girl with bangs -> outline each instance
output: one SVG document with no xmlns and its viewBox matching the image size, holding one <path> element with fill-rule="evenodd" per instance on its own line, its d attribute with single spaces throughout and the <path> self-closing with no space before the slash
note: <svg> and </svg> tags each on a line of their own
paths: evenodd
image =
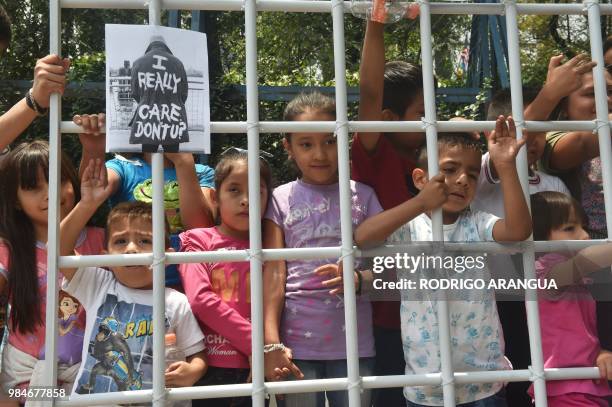
<svg viewBox="0 0 612 407">
<path fill-rule="evenodd" d="M 4 391 L 38 385 L 44 376 L 45 322 L 47 274 L 48 191 L 49 145 L 44 141 L 33 141 L 21 144 L 7 155 L 0 165 L 0 228 L 0 292 L 7 290 L 11 308 L 8 321 L 8 342 L 3 350 L 0 383 Z M 83 334 L 81 327 L 85 324 L 85 315 L 81 305 L 77 301 L 69 307 L 74 323 L 62 326 L 58 340 L 58 385 L 70 390 L 80 362 L 80 355 L 70 350 L 82 348 Z M 61 154 L 60 221 L 68 214 L 78 200 L 80 191 L 77 173 L 66 154 Z M 104 246 L 104 231 L 97 228 L 85 228 L 79 237 L 76 251 L 80 254 L 100 254 Z M 62 277 L 58 272 L 58 281 Z M 62 303 L 58 312 L 62 311 Z"/>
</svg>

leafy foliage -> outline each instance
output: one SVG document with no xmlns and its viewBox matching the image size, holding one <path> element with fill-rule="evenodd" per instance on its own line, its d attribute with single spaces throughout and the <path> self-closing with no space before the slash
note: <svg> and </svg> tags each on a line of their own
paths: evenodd
<svg viewBox="0 0 612 407">
<path fill-rule="evenodd" d="M 334 86 L 334 60 L 331 16 L 327 14 L 263 12 L 257 16 L 258 72 L 260 85 L 281 86 L 292 85 L 315 86 Z M 74 87 L 63 98 L 63 120 L 68 120 L 76 113 L 92 113 L 104 110 L 104 91 L 92 86 L 91 82 L 103 83 L 104 79 L 104 23 L 147 24 L 147 11 L 141 10 L 63 9 L 62 14 L 62 53 L 72 58 L 70 80 Z M 212 43 L 209 47 L 212 65 L 211 72 L 216 72 L 211 83 L 211 118 L 215 121 L 246 121 L 246 102 L 233 85 L 245 84 L 245 48 L 244 15 L 239 12 L 208 12 L 206 23 Z M 588 50 L 586 19 L 582 16 L 569 17 L 561 16 L 551 25 L 551 16 L 522 16 L 519 21 L 523 83 L 530 85 L 542 85 L 550 56 L 562 52 Z M 49 45 L 48 1 L 44 0 L 0 0 L 13 20 L 13 41 L 6 56 L 0 61 L 3 80 L 30 80 L 36 59 L 48 53 Z M 460 87 L 465 85 L 465 75 L 457 75 L 456 65 L 458 54 L 469 42 L 471 16 L 435 15 L 431 18 L 435 72 L 440 87 Z M 385 40 L 387 60 L 420 61 L 420 37 L 418 20 L 407 20 L 386 26 Z M 365 21 L 349 15 L 345 17 L 346 78 L 349 86 L 357 86 L 361 47 L 365 29 Z M 438 115 L 442 120 L 459 114 L 472 119 L 482 117 L 484 101 L 493 81 L 483 87 L 474 104 L 467 106 L 442 104 L 438 105 Z M 260 140 L 261 149 L 274 153 L 273 166 L 279 169 L 279 181 L 285 181 L 293 176 L 286 162 L 280 135 L 262 134 Z M 218 153 L 230 145 L 246 146 L 246 135 L 214 134 L 210 165 L 214 164 Z M 280 120 L 285 103 L 261 101 L 260 106 L 260 120 Z M 5 110 L 23 96 L 13 85 L 0 88 L 0 102 Z M 49 123 L 43 119 L 36 122 L 26 133 L 27 138 L 47 137 Z M 73 136 L 63 138 L 63 146 L 77 161 L 80 154 L 80 145 Z M 183 28 L 189 28 L 191 14 L 185 10 L 181 14 Z M 351 104 L 350 119 L 356 118 L 356 104 Z M 557 41 L 560 37 L 568 44 L 565 50 Z M 604 21 L 605 33 L 609 24 L 607 17 Z M 552 25 L 557 35 L 551 36 Z M 161 20 L 168 20 L 165 13 Z"/>
</svg>

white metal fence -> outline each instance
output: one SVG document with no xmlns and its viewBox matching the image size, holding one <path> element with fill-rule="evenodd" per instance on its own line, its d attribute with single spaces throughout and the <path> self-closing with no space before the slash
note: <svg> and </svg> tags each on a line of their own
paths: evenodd
<svg viewBox="0 0 612 407">
<path fill-rule="evenodd" d="M 50 0 L 50 53 L 61 54 L 60 22 L 61 8 L 90 8 L 149 9 L 150 24 L 159 24 L 161 7 L 168 9 L 219 10 L 243 12 L 245 17 L 247 101 L 247 122 L 216 122 L 212 124 L 212 133 L 247 133 L 250 171 L 249 187 L 250 196 L 259 196 L 259 135 L 265 133 L 295 131 L 336 131 L 338 138 L 342 247 L 262 250 L 259 200 L 250 199 L 250 249 L 232 252 L 164 253 L 163 159 L 161 154 L 153 154 L 153 172 L 154 252 L 148 254 L 76 257 L 59 257 L 58 232 L 60 134 L 79 131 L 71 122 L 61 122 L 61 101 L 59 95 L 52 96 L 50 115 L 50 177 L 49 220 L 46 334 L 46 358 L 49 386 L 56 384 L 57 291 L 58 266 L 154 265 L 154 321 L 164 321 L 164 264 L 213 261 L 251 261 L 253 382 L 248 384 L 168 389 L 164 385 L 164 336 L 160 329 L 153 333 L 154 364 L 153 389 L 73 397 L 70 401 L 55 401 L 55 405 L 66 406 L 153 402 L 154 406 L 164 406 L 164 400 L 252 395 L 254 407 L 263 407 L 265 394 L 342 390 L 348 391 L 350 406 L 360 406 L 360 389 L 420 385 L 443 385 L 445 406 L 454 406 L 454 383 L 534 381 L 537 407 L 547 406 L 545 380 L 598 378 L 598 369 L 592 368 L 543 369 L 543 364 L 537 302 L 528 296 L 526 301 L 532 365 L 529 370 L 468 372 L 454 372 L 451 365 L 448 311 L 445 301 L 439 301 L 439 315 L 442 370 L 431 374 L 366 377 L 359 377 L 355 294 L 351 286 L 354 257 L 390 254 L 397 252 L 391 247 L 362 252 L 353 249 L 349 181 L 349 131 L 426 131 L 430 174 L 438 173 L 436 138 L 438 132 L 492 130 L 495 122 L 437 122 L 434 93 L 430 14 L 506 14 L 513 115 L 517 123 L 517 137 L 522 137 L 522 130 L 593 130 L 598 132 L 602 162 L 606 213 L 612 213 L 611 179 L 612 167 L 609 123 L 599 16 L 612 14 L 612 5 L 599 5 L 598 0 L 587 0 L 580 4 L 518 4 L 512 0 L 503 0 L 501 4 L 451 3 L 431 3 L 419 0 L 424 90 L 426 113 L 422 122 L 348 122 L 345 75 L 344 14 L 350 12 L 351 2 L 341 0 L 321 1 L 299 0 L 80 0 Z M 343 261 L 348 378 L 264 383 L 263 352 L 262 261 L 277 259 L 304 259 L 342 257 Z M 256 20 L 257 13 L 269 11 L 331 13 L 333 21 L 337 117 L 336 122 L 259 122 L 258 110 Z M 517 18 L 519 14 L 580 14 L 588 16 L 592 59 L 598 62 L 594 75 L 597 116 L 595 121 L 555 122 L 524 122 L 522 97 Z M 602 241 L 584 242 L 527 242 L 517 245 L 523 247 L 526 278 L 534 278 L 534 251 L 550 251 L 568 247 L 579 248 Z M 500 246 L 494 243 L 466 244 L 445 244 L 445 250 L 499 251 Z M 523 148 L 518 157 L 519 174 L 523 190 L 527 194 L 527 157 Z M 434 240 L 442 241 L 442 212 L 433 215 Z M 408 250 L 422 252 L 426 244 L 411 244 Z M 612 217 L 607 217 L 608 230 L 612 230 Z"/>
</svg>

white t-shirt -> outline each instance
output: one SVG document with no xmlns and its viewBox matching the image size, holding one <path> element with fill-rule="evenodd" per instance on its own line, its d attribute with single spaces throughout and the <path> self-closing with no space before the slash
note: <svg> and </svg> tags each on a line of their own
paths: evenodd
<svg viewBox="0 0 612 407">
<path fill-rule="evenodd" d="M 152 389 L 153 344 L 152 329 L 153 297 L 152 290 L 128 288 L 117 281 L 112 272 L 101 268 L 88 267 L 78 269 L 71 281 L 64 280 L 63 289 L 79 300 L 86 310 L 86 323 L 82 355 L 82 361 L 72 393 L 86 394 L 128 390 Z M 176 334 L 177 346 L 187 357 L 204 350 L 203 335 L 192 312 L 185 295 L 173 289 L 165 288 L 165 328 Z"/>
<path fill-rule="evenodd" d="M 495 179 L 492 175 L 489 153 L 482 155 L 481 170 L 477 185 L 476 193 L 470 207 L 475 210 L 491 213 L 499 217 L 504 217 L 504 205 L 503 194 L 499 179 Z M 555 191 L 570 195 L 570 192 L 566 186 L 560 178 L 539 171 L 535 171 L 529 177 L 529 193 L 532 195 L 538 192 L 549 191 Z"/>
<path fill-rule="evenodd" d="M 449 309 L 452 361 L 454 371 L 474 371 L 511 369 L 504 356 L 505 346 L 502 329 L 498 315 L 493 291 L 479 290 L 477 300 L 450 300 L 448 305 Z M 440 372 L 441 368 L 437 311 L 438 303 L 437 298 L 416 299 L 413 290 L 403 290 L 400 312 L 403 347 L 406 364 L 406 374 L 420 374 Z M 444 241 L 453 242 L 469 242 L 492 241 L 493 226 L 500 219 L 495 216 L 484 212 L 467 210 L 462 213 L 454 224 L 443 226 Z M 432 220 L 424 213 L 417 217 L 393 233 L 387 241 L 395 244 L 413 241 L 432 241 Z M 455 387 L 457 403 L 468 403 L 488 397 L 500 391 L 503 383 L 483 383 L 481 384 L 458 384 Z M 419 404 L 437 406 L 443 405 L 442 386 L 416 386 L 404 387 L 404 396 L 410 401 Z M 473 269 L 465 270 L 463 274 L 484 278 L 489 274 L 486 266 L 478 270 Z M 399 279 L 408 277 L 406 269 L 400 269 L 397 274 Z M 441 256 L 454 255 L 448 251 Z"/>
</svg>

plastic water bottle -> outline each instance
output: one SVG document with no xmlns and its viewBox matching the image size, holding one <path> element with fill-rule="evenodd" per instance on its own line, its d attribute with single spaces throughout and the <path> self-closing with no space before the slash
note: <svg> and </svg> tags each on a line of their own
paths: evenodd
<svg viewBox="0 0 612 407">
<path fill-rule="evenodd" d="M 177 347 L 176 342 L 176 333 L 167 333 L 165 336 L 165 355 L 166 369 L 172 364 L 179 361 L 184 361 L 186 360 L 184 352 Z M 191 407 L 191 400 L 175 400 L 173 401 L 167 400 L 165 404 L 166 406 L 177 407 Z"/>
<path fill-rule="evenodd" d="M 386 24 L 391 23 L 395 23 L 405 17 L 414 19 L 418 13 L 418 6 L 415 4 L 410 5 L 406 0 L 351 0 L 351 10 L 353 15 L 364 19 Z"/>
</svg>

